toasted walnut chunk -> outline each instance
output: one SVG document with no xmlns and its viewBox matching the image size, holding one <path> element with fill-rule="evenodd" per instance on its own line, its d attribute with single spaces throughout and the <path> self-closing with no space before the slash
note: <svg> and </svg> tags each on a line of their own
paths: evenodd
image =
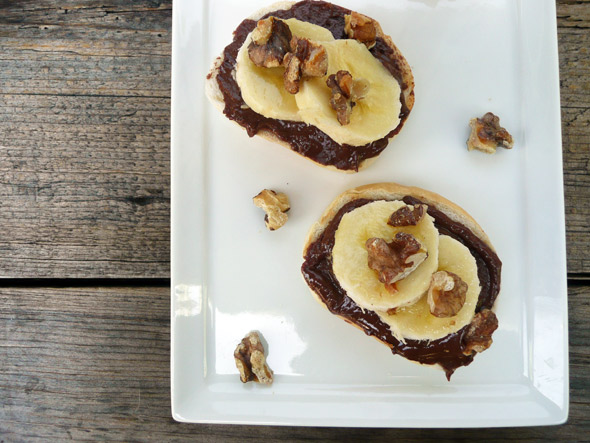
<svg viewBox="0 0 590 443">
<path fill-rule="evenodd" d="M 283 75 L 283 81 L 285 89 L 291 94 L 295 94 L 299 92 L 300 85 L 301 79 L 301 60 L 292 53 L 287 53 L 284 59 L 285 71 Z"/>
<path fill-rule="evenodd" d="M 467 142 L 469 152 L 474 149 L 479 150 L 483 152 L 492 154 L 496 152 L 496 147 L 502 147 L 508 149 L 513 149 L 513 138 L 506 129 L 500 126 L 499 117 L 488 111 L 482 118 L 475 118 L 470 120 L 471 133 Z"/>
<path fill-rule="evenodd" d="M 369 238 L 365 244 L 368 254 L 368 266 L 377 273 L 379 281 L 385 285 L 386 289 L 392 292 L 396 289 L 394 283 L 406 277 L 412 272 L 426 259 L 428 255 L 422 244 L 413 236 L 407 233 L 399 232 L 389 244 L 383 238 Z"/>
<path fill-rule="evenodd" d="M 288 219 L 287 211 L 289 211 L 290 207 L 289 199 L 287 195 L 283 193 L 278 193 L 273 190 L 265 189 L 253 198 L 254 204 L 262 209 L 266 212 L 265 221 L 266 226 L 269 230 L 273 231 L 283 226 Z"/>
<path fill-rule="evenodd" d="M 496 315 L 490 309 L 484 309 L 476 314 L 469 325 L 462 339 L 463 347 L 463 354 L 467 355 L 471 355 L 477 352 L 482 352 L 490 347 L 493 341 L 492 336 L 493 332 L 498 328 L 498 321 Z"/>
<path fill-rule="evenodd" d="M 273 16 L 263 20 L 258 20 L 257 25 L 251 34 L 252 40 L 255 44 L 261 46 L 266 44 L 270 39 L 272 33 L 273 23 L 274 25 L 276 20 Z"/>
<path fill-rule="evenodd" d="M 260 334 L 256 331 L 251 331 L 243 338 L 234 351 L 234 357 L 236 365 L 240 373 L 240 380 L 244 383 L 251 381 L 263 384 L 272 384 L 273 380 L 273 372 L 266 363 L 265 351 L 261 341 Z"/>
<path fill-rule="evenodd" d="M 292 94 L 296 94 L 299 90 L 302 78 L 311 77 L 322 77 L 327 74 L 328 64 L 328 57 L 324 46 L 305 38 L 300 38 L 293 36 L 290 43 L 290 47 L 291 51 L 285 57 L 283 63 L 285 67 L 284 80 L 285 89 Z"/>
<path fill-rule="evenodd" d="M 459 276 L 451 272 L 445 271 L 438 271 L 432 275 L 430 284 L 427 295 L 427 301 L 432 315 L 441 318 L 451 317 L 456 315 L 461 309 L 465 303 L 468 286 Z"/>
<path fill-rule="evenodd" d="M 285 55 L 289 52 L 292 34 L 288 25 L 283 21 L 274 17 L 258 21 L 257 25 L 252 34 L 252 41 L 248 47 L 248 54 L 250 59 L 255 65 L 268 68 L 281 66 Z"/>
<path fill-rule="evenodd" d="M 344 126 L 350 124 L 350 117 L 352 113 L 352 109 L 358 101 L 364 98 L 368 92 L 369 84 L 365 79 L 360 79 L 354 80 L 351 74 L 345 70 L 341 70 L 334 74 L 330 75 L 325 83 L 331 90 L 330 106 L 336 111 L 337 118 L 339 123 Z"/>
<path fill-rule="evenodd" d="M 356 12 L 351 12 L 351 14 L 345 16 L 345 26 L 344 30 L 348 37 L 356 40 L 366 45 L 369 50 L 376 44 L 377 30 L 377 25 L 374 20 L 370 19 L 370 18 Z"/>
<path fill-rule="evenodd" d="M 426 212 L 427 205 L 416 205 L 412 206 L 408 205 L 400 208 L 391 214 L 390 218 L 388 220 L 387 224 L 394 227 L 415 226 L 423 219 Z"/>
<path fill-rule="evenodd" d="M 291 41 L 291 49 L 302 62 L 302 75 L 305 77 L 322 77 L 326 75 L 328 67 L 328 56 L 324 46 L 305 38 L 300 38 L 294 37 Z"/>
</svg>

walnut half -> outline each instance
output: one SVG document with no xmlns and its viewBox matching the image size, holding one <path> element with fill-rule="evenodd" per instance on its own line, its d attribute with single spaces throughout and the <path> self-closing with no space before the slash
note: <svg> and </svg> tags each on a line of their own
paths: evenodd
<svg viewBox="0 0 590 443">
<path fill-rule="evenodd" d="M 471 133 L 467 142 L 469 152 L 474 149 L 491 154 L 495 153 L 497 147 L 502 147 L 508 149 L 513 149 L 513 139 L 506 129 L 500 126 L 499 121 L 499 117 L 488 111 L 482 118 L 475 118 L 470 120 Z"/>
<path fill-rule="evenodd" d="M 240 380 L 244 383 L 251 381 L 264 384 L 272 384 L 273 380 L 273 371 L 268 367 L 264 353 L 264 349 L 258 332 L 252 330 L 243 338 L 234 351 L 234 357 L 236 365 L 240 373 Z"/>
<path fill-rule="evenodd" d="M 349 38 L 355 39 L 364 44 L 370 49 L 376 44 L 377 30 L 376 23 L 370 18 L 356 12 L 351 12 L 351 14 L 345 16 L 345 32 Z"/>
<path fill-rule="evenodd" d="M 482 352 L 490 347 L 493 341 L 492 336 L 493 332 L 498 328 L 498 321 L 496 315 L 490 309 L 484 309 L 476 314 L 472 320 L 465 334 L 462 339 L 464 347 L 463 354 L 467 355 L 471 355 L 477 352 Z"/>
<path fill-rule="evenodd" d="M 283 21 L 274 17 L 258 21 L 256 27 L 252 33 L 252 41 L 248 47 L 248 54 L 250 59 L 255 65 L 268 68 L 281 66 L 285 55 L 290 49 L 290 43 L 292 36 L 289 26 Z"/>
<path fill-rule="evenodd" d="M 334 74 L 330 75 L 326 82 L 327 86 L 331 88 L 330 106 L 336 111 L 338 122 L 342 125 L 346 125 L 350 123 L 350 117 L 352 113 L 352 109 L 358 100 L 360 100 L 366 96 L 369 88 L 369 83 L 364 79 L 360 79 L 354 80 L 351 74 L 345 70 L 341 70 Z"/>
<path fill-rule="evenodd" d="M 301 79 L 305 77 L 322 77 L 327 74 L 328 64 L 328 56 L 324 47 L 305 38 L 300 38 L 293 36 L 290 43 L 291 52 L 285 55 L 283 63 L 285 67 L 284 77 L 284 85 L 286 90 L 292 94 L 296 94 L 299 90 Z"/>
<path fill-rule="evenodd" d="M 451 272 L 445 271 L 438 271 L 432 275 L 430 286 L 428 290 L 427 301 L 429 305 L 431 314 L 437 317 L 445 318 L 455 316 L 461 309 L 465 302 L 468 285 L 457 275 Z"/>
<path fill-rule="evenodd" d="M 254 204 L 262 209 L 266 212 L 265 221 L 266 226 L 269 230 L 273 231 L 283 226 L 288 219 L 287 211 L 289 211 L 290 207 L 289 199 L 287 195 L 283 193 L 278 193 L 272 190 L 265 189 L 253 198 Z"/>
<path fill-rule="evenodd" d="M 397 233 L 393 240 L 389 244 L 383 238 L 369 238 L 366 242 L 365 246 L 368 252 L 368 267 L 377 272 L 379 281 L 384 284 L 389 291 L 393 292 L 395 288 L 392 285 L 396 282 L 406 277 L 412 272 L 427 258 L 428 254 L 421 244 L 415 237 L 410 234 L 404 233 Z"/>
<path fill-rule="evenodd" d="M 394 227 L 412 226 L 416 226 L 423 218 L 426 212 L 427 205 L 414 205 L 413 207 L 409 206 L 404 206 L 393 212 L 388 220 L 387 224 Z"/>
</svg>

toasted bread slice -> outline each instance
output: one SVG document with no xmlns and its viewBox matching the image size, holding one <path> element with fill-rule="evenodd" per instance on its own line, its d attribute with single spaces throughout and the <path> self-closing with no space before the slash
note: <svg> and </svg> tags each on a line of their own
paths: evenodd
<svg viewBox="0 0 590 443">
<path fill-rule="evenodd" d="M 345 293 L 332 269 L 334 236 L 344 207 L 357 201 L 366 202 L 384 200 L 388 201 L 414 199 L 429 206 L 428 213 L 436 219 L 435 224 L 445 218 L 449 220 L 443 223 L 462 228 L 451 233 L 475 253 L 478 268 L 483 265 L 483 275 L 487 275 L 488 281 L 484 283 L 489 288 L 480 293 L 476 313 L 483 309 L 490 310 L 500 289 L 501 263 L 488 236 L 472 216 L 458 205 L 435 193 L 416 187 L 411 187 L 393 183 L 379 183 L 361 186 L 347 191 L 336 197 L 309 231 L 305 240 L 303 251 L 304 262 L 302 269 L 306 281 L 315 299 L 330 312 L 380 341 L 391 349 L 394 353 L 419 363 L 438 366 L 444 369 L 448 379 L 457 367 L 468 365 L 473 359 L 473 355 L 464 354 L 463 329 L 441 339 L 442 347 L 446 346 L 445 341 L 451 342 L 452 348 L 441 351 L 429 351 L 419 356 L 420 349 L 431 346 L 431 340 L 411 340 L 409 348 L 416 352 L 413 356 L 405 354 L 399 341 L 375 312 L 361 308 Z M 326 285 L 321 282 L 327 272 L 329 276 Z M 449 355 L 456 355 L 457 359 L 450 361 Z M 469 245 L 476 245 L 473 251 Z M 446 340 L 451 335 L 455 335 L 452 339 Z M 317 268 L 319 262 L 325 263 Z M 440 360 L 435 353 L 440 353 Z M 336 225 L 330 224 L 335 220 Z"/>
<path fill-rule="evenodd" d="M 386 140 L 397 134 L 405 122 L 414 104 L 414 78 L 410 67 L 407 61 L 388 35 L 384 34 L 379 23 L 375 20 L 377 31 L 377 37 L 381 38 L 391 52 L 389 56 L 398 69 L 401 79 L 398 79 L 404 99 L 406 109 L 398 125 L 385 139 Z M 299 147 L 294 139 L 279 138 L 273 131 L 263 127 L 256 132 L 258 136 L 288 148 L 324 167 L 345 172 L 357 172 L 367 166 L 375 160 L 384 148 L 379 151 L 376 155 L 364 158 L 359 162 L 346 167 L 339 165 L 331 164 L 329 160 L 325 162 L 316 161 L 306 154 L 306 150 Z M 205 88 L 207 97 L 219 111 L 224 112 L 226 104 L 223 92 L 220 88 L 218 76 L 220 72 L 220 67 L 224 59 L 224 52 L 215 59 L 207 76 Z M 278 2 L 257 11 L 246 19 L 256 21 L 270 13 L 277 11 L 289 11 L 297 2 Z M 232 74 L 235 79 L 235 68 Z M 363 146 L 358 148 L 362 150 Z"/>
</svg>

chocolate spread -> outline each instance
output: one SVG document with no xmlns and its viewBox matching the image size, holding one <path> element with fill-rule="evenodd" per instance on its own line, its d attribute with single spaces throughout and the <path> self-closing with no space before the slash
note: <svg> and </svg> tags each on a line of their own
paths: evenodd
<svg viewBox="0 0 590 443">
<path fill-rule="evenodd" d="M 224 114 L 245 128 L 249 136 L 253 136 L 262 130 L 268 131 L 280 140 L 289 144 L 292 150 L 322 165 L 336 167 L 337 169 L 358 171 L 360 164 L 365 160 L 379 155 L 386 147 L 389 139 L 400 131 L 410 112 L 403 93 L 400 94 L 401 108 L 399 125 L 385 137 L 363 146 L 340 145 L 316 127 L 305 123 L 267 118 L 248 108 L 242 98 L 240 89 L 232 73 L 235 68 L 237 55 L 247 36 L 255 28 L 257 21 L 246 19 L 235 29 L 233 42 L 224 49 L 222 61 L 216 78 L 225 102 Z M 305 0 L 294 4 L 289 10 L 279 10 L 268 13 L 260 19 L 272 16 L 283 19 L 294 18 L 321 26 L 331 31 L 335 39 L 348 38 L 344 30 L 344 16 L 352 11 L 326 2 Z M 371 52 L 398 81 L 402 89 L 406 86 L 402 81 L 401 58 L 394 55 L 393 51 L 382 38 L 378 37 Z"/>
<path fill-rule="evenodd" d="M 302 272 L 306 281 L 331 312 L 362 328 L 367 335 L 374 336 L 390 346 L 393 353 L 424 364 L 438 364 L 444 369 L 448 380 L 458 367 L 469 365 L 473 360 L 473 355 L 463 355 L 463 337 L 467 329 L 468 325 L 458 331 L 440 339 L 431 341 L 407 340 L 404 344 L 393 336 L 390 329 L 375 312 L 361 309 L 346 293 L 339 283 L 332 269 L 332 251 L 334 244 L 336 231 L 344 214 L 373 201 L 369 199 L 359 199 L 350 202 L 342 207 L 328 225 L 318 239 L 309 246 L 302 267 Z M 459 241 L 468 248 L 476 260 L 481 289 L 477 305 L 476 312 L 492 307 L 500 289 L 501 268 L 502 264 L 495 252 L 463 225 L 453 221 L 433 205 L 428 205 L 427 213 L 434 218 L 434 223 L 441 234 L 448 235 Z M 408 196 L 403 199 L 405 203 L 414 205 L 424 203 L 417 199 Z"/>
</svg>

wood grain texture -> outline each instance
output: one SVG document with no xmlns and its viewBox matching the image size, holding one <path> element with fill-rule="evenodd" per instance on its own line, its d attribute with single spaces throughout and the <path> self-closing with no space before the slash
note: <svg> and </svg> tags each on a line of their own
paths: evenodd
<svg viewBox="0 0 590 443">
<path fill-rule="evenodd" d="M 570 332 L 571 404 L 569 424 L 557 427 L 484 430 L 396 430 L 194 425 L 176 423 L 171 419 L 169 384 L 169 288 L 0 288 L 0 353 L 2 364 L 0 375 L 0 439 L 6 442 L 75 440 L 144 441 L 167 441 L 186 440 L 243 442 L 264 439 L 287 441 L 358 441 L 368 439 L 374 441 L 483 438 L 487 441 L 516 440 L 577 440 L 590 434 L 590 373 L 586 370 L 590 359 L 590 324 L 586 321 L 590 314 L 590 287 L 570 288 Z"/>
<path fill-rule="evenodd" d="M 0 8 L 0 223 L 0 277 L 169 277 L 169 243 L 170 169 L 169 150 L 171 2 L 141 1 L 60 1 L 5 1 Z"/>
<path fill-rule="evenodd" d="M 590 251 L 588 247 L 590 243 L 590 35 L 590 0 L 581 1 L 557 1 L 558 41 L 559 47 L 563 148 L 568 260 L 568 272 L 577 274 L 590 272 Z"/>
</svg>

